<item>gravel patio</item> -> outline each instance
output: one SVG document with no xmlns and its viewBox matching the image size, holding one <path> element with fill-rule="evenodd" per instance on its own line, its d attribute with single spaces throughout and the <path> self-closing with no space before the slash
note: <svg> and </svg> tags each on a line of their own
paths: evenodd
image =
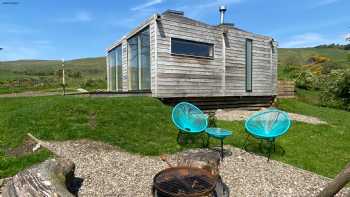
<svg viewBox="0 0 350 197">
<path fill-rule="evenodd" d="M 151 188 L 153 176 L 161 170 L 167 167 L 167 164 L 163 162 L 157 157 L 149 157 L 136 155 L 121 151 L 112 146 L 97 142 L 85 140 L 78 141 L 54 142 L 46 143 L 56 155 L 68 158 L 75 162 L 76 166 L 76 176 L 83 179 L 82 186 L 79 191 L 79 196 L 151 196 Z M 220 168 L 220 173 L 225 183 L 230 189 L 230 196 L 315 196 L 327 183 L 330 179 L 318 175 L 277 161 L 273 161 L 267 162 L 266 157 L 258 156 L 230 146 L 224 146 L 232 154 L 226 157 Z M 342 189 L 338 196 L 345 196 L 349 189 Z"/>
</svg>

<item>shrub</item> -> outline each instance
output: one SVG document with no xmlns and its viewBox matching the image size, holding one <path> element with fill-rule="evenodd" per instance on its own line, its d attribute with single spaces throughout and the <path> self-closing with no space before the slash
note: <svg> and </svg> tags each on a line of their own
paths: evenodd
<svg viewBox="0 0 350 197">
<path fill-rule="evenodd" d="M 321 71 L 322 74 L 330 74 L 332 70 L 340 69 L 343 68 L 342 65 L 341 65 L 338 63 L 331 61 L 327 61 L 329 62 L 322 63 L 321 66 L 322 66 Z"/>
<path fill-rule="evenodd" d="M 308 90 L 319 89 L 319 78 L 313 74 L 310 70 L 304 70 L 300 72 L 298 77 L 296 79 L 296 86 L 299 88 Z"/>
<path fill-rule="evenodd" d="M 332 71 L 329 75 L 325 75 L 322 79 L 321 98 L 320 97 L 321 105 L 326 106 L 344 109 L 350 111 L 350 69 L 346 69 L 348 70 L 336 70 Z"/>
<path fill-rule="evenodd" d="M 311 57 L 308 59 L 308 62 L 311 64 L 315 64 L 322 63 L 330 61 L 330 58 L 323 56 L 317 55 L 315 55 Z"/>
<path fill-rule="evenodd" d="M 104 89 L 106 85 L 104 80 L 100 79 L 89 79 L 87 80 L 81 84 L 81 87 L 85 89 Z"/>
<path fill-rule="evenodd" d="M 288 58 L 287 56 L 283 62 L 283 64 L 287 65 L 288 66 L 295 66 L 302 65 L 304 63 L 301 58 L 295 55 L 289 55 Z"/>
</svg>

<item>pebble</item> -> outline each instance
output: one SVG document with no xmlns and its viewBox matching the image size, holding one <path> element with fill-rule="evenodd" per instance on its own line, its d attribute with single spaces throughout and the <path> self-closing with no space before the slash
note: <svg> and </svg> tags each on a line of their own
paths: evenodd
<svg viewBox="0 0 350 197">
<path fill-rule="evenodd" d="M 153 181 L 153 177 L 160 171 L 166 168 L 167 164 L 161 161 L 159 157 L 151 157 L 132 154 L 119 150 L 115 147 L 98 142 L 83 140 L 78 141 L 52 142 L 48 143 L 50 150 L 59 155 L 72 160 L 76 165 L 76 176 L 84 179 L 81 187 L 79 191 L 79 196 L 131 196 L 145 197 L 151 196 L 151 188 Z M 224 182 L 230 189 L 230 196 L 282 196 L 315 196 L 331 179 L 273 160 L 267 161 L 266 157 L 256 155 L 231 146 L 225 146 L 226 151 L 231 152 L 220 165 L 220 173 Z M 345 188 L 337 196 L 345 196 L 346 192 L 350 192 L 350 188 Z"/>
</svg>

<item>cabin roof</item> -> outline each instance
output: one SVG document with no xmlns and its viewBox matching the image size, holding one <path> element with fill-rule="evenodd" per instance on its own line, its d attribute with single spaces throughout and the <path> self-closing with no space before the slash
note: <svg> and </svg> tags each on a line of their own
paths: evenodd
<svg viewBox="0 0 350 197">
<path fill-rule="evenodd" d="M 110 47 L 107 48 L 107 52 L 115 48 L 121 44 L 124 39 L 128 39 L 147 26 L 153 21 L 166 15 L 170 15 L 174 17 L 179 17 L 200 25 L 206 26 L 209 28 L 213 28 L 218 29 L 222 27 L 222 26 L 239 31 L 249 33 L 266 38 L 272 39 L 271 37 L 263 35 L 261 35 L 251 32 L 238 28 L 232 23 L 227 23 L 216 25 L 211 25 L 204 22 L 193 19 L 185 16 L 184 13 L 185 12 L 173 10 L 167 10 L 161 14 L 157 13 L 154 14 L 150 17 L 144 21 L 130 32 L 122 37 L 122 38 L 113 43 Z"/>
</svg>

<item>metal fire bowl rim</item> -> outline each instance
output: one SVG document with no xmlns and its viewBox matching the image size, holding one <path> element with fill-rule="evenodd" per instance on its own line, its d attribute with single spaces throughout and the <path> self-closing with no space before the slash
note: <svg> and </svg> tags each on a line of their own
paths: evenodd
<svg viewBox="0 0 350 197">
<path fill-rule="evenodd" d="M 182 166 L 178 166 L 174 167 L 170 167 L 163 170 L 162 170 L 155 175 L 153 179 L 153 186 L 159 191 L 168 195 L 179 197 L 185 197 L 183 196 L 190 197 L 198 197 L 209 194 L 214 190 L 219 179 L 219 175 L 214 175 L 212 174 L 208 171 L 204 169 L 198 167 Z M 204 192 L 198 192 L 194 194 L 175 194 L 165 191 L 158 186 L 158 184 L 156 184 L 156 180 L 159 176 L 160 174 L 165 173 L 171 171 L 180 170 L 184 170 L 192 170 L 201 171 L 202 174 L 207 176 L 209 179 L 212 178 L 213 182 L 212 186 L 209 188 Z"/>
</svg>

